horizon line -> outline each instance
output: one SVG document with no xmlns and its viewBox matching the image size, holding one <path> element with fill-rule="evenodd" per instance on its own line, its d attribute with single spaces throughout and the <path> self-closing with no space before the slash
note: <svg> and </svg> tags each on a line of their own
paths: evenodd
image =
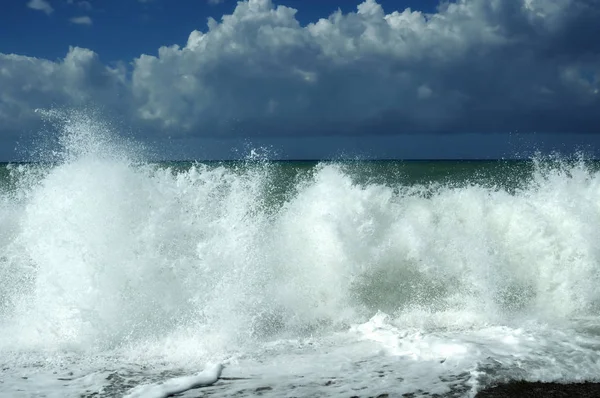
<svg viewBox="0 0 600 398">
<path fill-rule="evenodd" d="M 535 159 L 535 155 L 530 157 L 511 157 L 489 158 L 379 158 L 309 158 L 305 159 L 301 158 L 295 159 L 247 159 L 243 158 L 233 159 L 163 159 L 153 160 L 149 159 L 144 162 L 148 163 L 191 163 L 195 162 L 204 163 L 235 162 L 394 162 L 442 162 L 447 161 L 451 162 L 462 161 L 489 162 L 498 161 L 531 161 Z M 0 161 L 0 164 L 23 164 L 62 163 L 57 161 L 11 160 L 13 161 Z M 587 158 L 583 160 L 594 161 L 600 160 L 600 158 Z M 563 160 L 572 159 L 572 156 L 567 156 L 560 158 Z M 541 156 L 543 159 L 548 157 Z"/>
</svg>

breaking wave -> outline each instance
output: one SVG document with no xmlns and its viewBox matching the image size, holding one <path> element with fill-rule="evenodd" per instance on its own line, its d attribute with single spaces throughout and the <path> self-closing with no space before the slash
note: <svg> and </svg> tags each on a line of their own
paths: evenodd
<svg viewBox="0 0 600 398">
<path fill-rule="evenodd" d="M 0 323 L 1 348 L 102 350 L 160 341 L 163 345 L 177 339 L 196 341 L 199 354 L 239 348 L 277 337 L 297 337 L 346 329 L 350 325 L 364 322 L 381 310 L 404 327 L 419 329 L 467 329 L 483 325 L 525 322 L 556 322 L 596 314 L 600 306 L 600 242 L 600 175 L 587 162 L 536 161 L 524 184 L 513 190 L 480 183 L 418 185 L 361 181 L 356 175 L 361 167 L 325 162 L 282 179 L 287 164 L 253 160 L 239 163 L 171 165 L 142 162 L 133 145 L 122 145 L 108 127 L 81 113 L 58 116 L 62 131 L 58 150 L 48 155 L 48 164 L 12 165 L 0 195 Z M 55 122 L 57 114 L 52 112 L 45 115 Z"/>
</svg>

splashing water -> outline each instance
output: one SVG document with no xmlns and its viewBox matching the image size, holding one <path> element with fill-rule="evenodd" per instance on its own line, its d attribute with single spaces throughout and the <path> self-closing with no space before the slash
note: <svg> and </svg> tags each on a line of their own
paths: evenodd
<svg viewBox="0 0 600 398">
<path fill-rule="evenodd" d="M 371 183 L 360 175 L 371 166 L 325 163 L 295 170 L 291 165 L 257 161 L 218 164 L 157 165 L 143 162 L 134 145 L 117 139 L 110 126 L 85 113 L 48 111 L 43 116 L 62 125 L 58 151 L 48 154 L 48 164 L 10 165 L 0 195 L 0 361 L 11 396 L 32 386 L 21 379 L 23 373 L 50 397 L 58 379 L 49 374 L 78 370 L 82 376 L 69 384 L 73 396 L 92 391 L 108 396 L 123 394 L 138 382 L 152 381 L 161 372 L 199 368 L 209 361 L 227 361 L 226 370 L 249 378 L 231 385 L 255 393 L 256 383 L 274 382 L 280 387 L 262 393 L 280 397 L 290 387 L 301 395 L 336 395 L 367 388 L 369 393 L 425 391 L 456 396 L 472 393 L 490 381 L 511 378 L 575 380 L 595 378 L 599 370 L 600 246 L 600 177 L 593 162 L 534 161 L 526 178 L 517 177 L 515 168 L 499 168 L 485 182 L 408 184 L 399 173 L 400 162 L 385 166 L 389 182 Z M 513 171 L 519 183 L 509 189 L 494 183 Z M 328 389 L 322 386 L 322 377 L 338 380 Z M 229 387 L 215 387 L 214 394 L 230 395 Z"/>
</svg>

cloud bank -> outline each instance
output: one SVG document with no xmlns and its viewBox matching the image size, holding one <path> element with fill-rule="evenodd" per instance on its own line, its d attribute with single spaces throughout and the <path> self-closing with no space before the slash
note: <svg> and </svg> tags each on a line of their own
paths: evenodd
<svg viewBox="0 0 600 398">
<path fill-rule="evenodd" d="M 441 3 L 436 13 L 426 14 L 411 10 L 385 10 L 374 0 L 365 0 L 352 14 L 338 12 L 302 27 L 295 17 L 296 10 L 265 0 L 240 1 L 231 15 L 224 15 L 220 21 L 209 19 L 207 29 L 192 31 L 186 44 L 159 48 L 157 55 L 141 55 L 127 68 L 103 66 L 98 55 L 88 49 L 72 48 L 61 62 L 0 53 L 0 131 L 21 131 L 37 121 L 32 109 L 43 106 L 93 104 L 120 111 L 132 126 L 149 133 L 192 136 L 240 136 L 340 134 L 374 134 L 532 131 L 545 132 L 600 132 L 600 23 L 600 3 L 596 0 L 461 0 Z"/>
</svg>

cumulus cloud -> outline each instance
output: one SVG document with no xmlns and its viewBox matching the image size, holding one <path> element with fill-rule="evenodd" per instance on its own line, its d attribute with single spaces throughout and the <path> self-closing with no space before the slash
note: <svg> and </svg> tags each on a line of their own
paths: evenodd
<svg viewBox="0 0 600 398">
<path fill-rule="evenodd" d="M 169 129 L 188 131 L 247 131 L 269 133 L 333 132 L 472 131 L 502 131 L 520 129 L 565 131 L 589 128 L 599 119 L 594 110 L 599 104 L 600 61 L 597 42 L 591 37 L 600 37 L 599 16 L 600 6 L 592 0 L 528 0 L 516 1 L 462 0 L 455 3 L 443 3 L 436 14 L 428 15 L 409 9 L 387 13 L 373 0 L 368 0 L 358 6 L 357 12 L 344 15 L 339 12 L 302 28 L 295 18 L 295 10 L 282 6 L 274 7 L 270 0 L 251 0 L 239 4 L 232 15 L 224 16 L 221 23 L 210 19 L 207 32 L 193 31 L 184 47 L 161 47 L 158 56 L 143 55 L 135 61 L 131 90 L 138 102 L 138 117 Z"/>
<path fill-rule="evenodd" d="M 70 22 L 74 24 L 85 25 L 92 25 L 92 19 L 88 16 L 78 16 L 80 17 L 76 17 L 70 18 Z"/>
<path fill-rule="evenodd" d="M 411 9 L 386 11 L 374 0 L 366 0 L 351 14 L 336 13 L 302 27 L 293 8 L 274 5 L 270 0 L 240 1 L 232 14 L 223 16 L 220 22 L 209 18 L 207 29 L 192 31 L 186 44 L 161 47 L 156 55 L 142 55 L 135 59 L 129 74 L 101 66 L 95 54 L 74 48 L 61 63 L 11 56 L 0 58 L 0 68 L 11 68 L 12 78 L 0 73 L 0 86 L 13 88 L 1 94 L 0 111 L 9 104 L 21 110 L 15 114 L 28 115 L 29 101 L 39 102 L 52 97 L 61 102 L 94 97 L 113 105 L 127 97 L 132 123 L 148 131 L 156 130 L 170 134 L 213 135 L 359 134 L 363 133 L 539 131 L 582 132 L 600 130 L 600 41 L 600 4 L 595 0 L 462 0 L 441 3 L 436 12 L 428 15 Z M 78 75 L 66 73 L 74 53 L 87 61 L 80 63 Z M 52 74 L 59 74 L 68 88 L 49 82 Z M 0 123 L 17 123 L 10 112 L 0 115 Z M 43 94 L 29 76 L 39 76 Z M 34 92 L 26 93 L 19 89 L 26 82 Z M 20 65 L 27 65 L 30 75 L 23 75 Z M 90 84 L 98 78 L 103 84 Z"/>
<path fill-rule="evenodd" d="M 27 7 L 28 7 L 34 10 L 41 11 L 49 15 L 54 11 L 52 7 L 48 1 L 44 0 L 31 0 L 27 3 Z"/>
<path fill-rule="evenodd" d="M 33 112 L 37 108 L 48 108 L 58 105 L 75 106 L 103 104 L 108 108 L 125 106 L 118 98 L 124 98 L 125 84 L 125 70 L 118 68 L 108 68 L 101 63 L 97 54 L 87 49 L 72 47 L 62 61 L 56 62 L 13 54 L 0 54 L 0 118 L 0 131 L 6 134 L 15 134 L 38 124 L 40 118 Z"/>
</svg>

